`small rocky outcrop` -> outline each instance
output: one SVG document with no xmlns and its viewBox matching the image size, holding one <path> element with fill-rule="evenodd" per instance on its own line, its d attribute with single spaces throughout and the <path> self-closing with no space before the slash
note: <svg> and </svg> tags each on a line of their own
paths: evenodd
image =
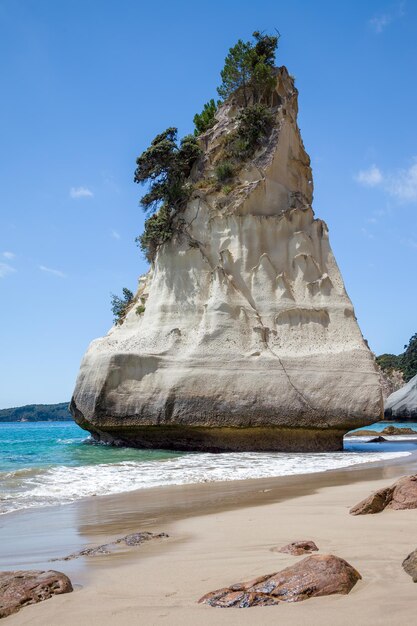
<svg viewBox="0 0 417 626">
<path fill-rule="evenodd" d="M 386 441 L 388 440 L 381 436 L 377 436 L 367 441 L 366 443 L 379 443 L 388 442 Z"/>
<path fill-rule="evenodd" d="M 351 432 L 346 435 L 346 438 L 357 437 L 362 437 L 366 436 L 370 437 L 371 436 L 375 437 L 380 435 L 379 431 L 361 429 L 363 430 L 358 430 Z"/>
<path fill-rule="evenodd" d="M 381 435 L 392 436 L 396 435 L 401 436 L 405 436 L 412 435 L 417 436 L 417 431 L 411 428 L 407 427 L 398 427 L 392 425 L 385 427 L 382 431 L 368 430 L 365 429 L 353 431 L 347 435 L 348 438 L 353 437 L 361 437 L 366 436 L 381 437 Z"/>
<path fill-rule="evenodd" d="M 384 510 L 385 508 L 398 510 L 407 509 L 413 509 L 417 508 L 417 475 L 403 477 L 391 486 L 381 489 L 373 493 L 369 496 L 350 509 L 350 514 L 355 515 L 375 514 Z"/>
<path fill-rule="evenodd" d="M 204 603 L 214 607 L 225 608 L 233 607 L 238 608 L 246 608 L 254 606 L 265 606 L 278 604 L 282 602 L 298 602 L 313 597 L 337 594 L 345 594 L 349 593 L 361 576 L 351 565 L 344 560 L 334 555 L 313 555 L 306 558 L 292 566 L 288 567 L 277 573 L 262 576 L 248 582 L 239 583 L 208 593 L 200 599 L 198 603 Z"/>
<path fill-rule="evenodd" d="M 274 549 L 274 551 L 282 553 L 287 553 L 295 556 L 299 556 L 303 555 L 310 554 L 315 551 L 318 551 L 318 548 L 314 542 L 309 540 L 301 540 L 292 542 L 283 547 Z"/>
<path fill-rule="evenodd" d="M 383 429 L 382 433 L 389 436 L 398 435 L 412 435 L 417 436 L 417 431 L 407 427 L 397 427 L 392 425 Z"/>
<path fill-rule="evenodd" d="M 402 565 L 406 573 L 410 575 L 415 583 L 417 582 L 417 549 L 408 555 L 404 561 L 403 561 Z"/>
<path fill-rule="evenodd" d="M 75 553 L 73 553 L 65 557 L 51 559 L 51 561 L 66 561 L 75 559 L 84 556 L 94 556 L 107 555 L 113 553 L 122 544 L 131 547 L 140 545 L 150 540 L 157 539 L 167 538 L 170 536 L 165 533 L 161 533 L 157 534 L 149 532 L 140 532 L 127 535 L 112 542 L 89 548 L 86 548 Z"/>
<path fill-rule="evenodd" d="M 4 618 L 18 611 L 23 607 L 43 601 L 48 599 L 55 595 L 72 592 L 73 588 L 70 579 L 63 573 L 52 570 L 45 571 L 39 570 L 27 570 L 25 571 L 6 571 L 0 572 L 0 618 Z"/>
<path fill-rule="evenodd" d="M 386 420 L 393 419 L 401 420 L 404 419 L 412 419 L 417 421 L 417 374 L 405 385 L 390 395 L 385 402 L 384 414 Z"/>
</svg>

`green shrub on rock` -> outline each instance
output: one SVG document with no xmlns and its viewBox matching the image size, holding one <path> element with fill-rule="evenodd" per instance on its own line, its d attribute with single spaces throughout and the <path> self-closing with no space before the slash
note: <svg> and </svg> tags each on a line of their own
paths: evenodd
<svg viewBox="0 0 417 626">
<path fill-rule="evenodd" d="M 240 162 L 249 159 L 261 145 L 263 140 L 270 132 L 274 122 L 272 112 L 263 105 L 257 104 L 241 110 L 237 117 L 238 125 L 236 129 L 225 138 L 225 152 L 230 158 Z"/>
<path fill-rule="evenodd" d="M 193 119 L 194 124 L 195 126 L 194 135 L 198 136 L 213 127 L 216 122 L 215 115 L 217 111 L 218 105 L 212 98 L 208 103 L 204 104 L 203 110 L 200 114 L 196 114 Z"/>
<path fill-rule="evenodd" d="M 164 205 L 154 214 L 145 221 L 144 232 L 139 236 L 135 240 L 149 262 L 153 260 L 159 247 L 164 243 L 171 239 L 175 231 L 175 227 L 173 223 L 175 213 L 170 210 L 168 206 Z"/>
<path fill-rule="evenodd" d="M 193 166 L 201 153 L 196 137 L 192 135 L 185 136 L 178 145 L 176 128 L 171 127 L 155 137 L 148 149 L 143 152 L 136 162 L 137 166 L 134 176 L 134 183 L 149 183 L 149 191 L 140 199 L 140 204 L 145 211 L 157 212 L 146 220 L 144 233 L 136 239 L 149 262 L 153 260 L 159 246 L 171 238 L 175 230 L 175 217 L 185 206 L 192 192 L 192 185 L 188 180 Z"/>
<path fill-rule="evenodd" d="M 215 169 L 215 176 L 218 182 L 222 183 L 230 180 L 234 175 L 234 168 L 231 163 L 227 161 L 223 161 L 218 164 Z"/>
<path fill-rule="evenodd" d="M 111 295 L 111 309 L 113 314 L 113 318 L 114 323 L 119 325 L 123 323 L 125 317 L 129 306 L 132 302 L 134 297 L 134 293 L 127 288 L 122 288 L 123 296 L 121 297 L 117 296 L 114 294 Z"/>
</svg>

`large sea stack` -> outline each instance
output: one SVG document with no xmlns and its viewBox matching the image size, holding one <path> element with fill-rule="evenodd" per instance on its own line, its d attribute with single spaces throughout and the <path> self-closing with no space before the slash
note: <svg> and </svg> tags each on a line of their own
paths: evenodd
<svg viewBox="0 0 417 626">
<path fill-rule="evenodd" d="M 330 245 L 326 223 L 314 217 L 312 208 L 313 186 L 310 162 L 297 127 L 297 88 L 284 66 L 276 72 L 277 81 L 271 102 L 275 122 L 273 128 L 251 160 L 243 165 L 232 185 L 222 189 L 203 182 L 209 180 L 220 157 L 225 136 L 236 127 L 236 100 L 231 97 L 218 111 L 215 125 L 200 138 L 204 153 L 190 176 L 196 184 L 191 198 L 181 215 L 179 233 L 159 248 L 148 273 L 139 280 L 139 290 L 122 324 L 115 325 L 105 337 L 93 341 L 84 356 L 70 408 L 77 423 L 99 440 L 119 445 L 186 450 L 228 451 L 245 450 L 310 451 L 341 449 L 344 433 L 379 419 L 382 409 L 381 387 L 374 359 L 363 338 Z"/>
</svg>

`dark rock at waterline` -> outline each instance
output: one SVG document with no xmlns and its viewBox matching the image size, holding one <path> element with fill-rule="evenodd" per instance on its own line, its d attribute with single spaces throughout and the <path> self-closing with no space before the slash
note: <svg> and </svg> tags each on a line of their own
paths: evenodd
<svg viewBox="0 0 417 626">
<path fill-rule="evenodd" d="M 167 538 L 170 536 L 165 533 L 161 533 L 157 534 L 149 532 L 138 532 L 127 535 L 112 542 L 89 548 L 86 548 L 78 552 L 69 555 L 65 557 L 51 559 L 51 561 L 66 561 L 75 559 L 84 556 L 97 556 L 110 554 L 116 550 L 119 545 L 124 544 L 129 547 L 137 546 L 152 539 L 158 539 Z"/>
<path fill-rule="evenodd" d="M 238 608 L 246 608 L 254 606 L 263 606 L 274 605 L 280 602 L 297 602 L 313 597 L 337 594 L 345 594 L 349 593 L 361 576 L 351 565 L 344 560 L 333 555 L 312 555 L 277 573 L 262 576 L 247 582 L 239 583 L 208 593 L 200 599 L 198 603 L 204 603 L 214 607 L 225 608 L 233 607 Z"/>
<path fill-rule="evenodd" d="M 367 441 L 366 443 L 376 443 L 385 442 L 388 440 L 381 436 L 377 436 L 379 437 L 375 437 Z"/>
<path fill-rule="evenodd" d="M 350 513 L 353 515 L 374 514 L 383 511 L 385 508 L 398 510 L 405 509 L 413 509 L 417 508 L 417 475 L 405 476 L 389 487 L 383 488 L 375 492 L 350 509 Z"/>
<path fill-rule="evenodd" d="M 274 549 L 274 551 L 282 553 L 287 553 L 295 556 L 299 556 L 303 555 L 310 554 L 314 551 L 318 551 L 318 548 L 314 542 L 310 540 L 303 540 L 299 541 L 294 541 L 283 547 Z"/>
<path fill-rule="evenodd" d="M 39 570 L 25 570 L 21 571 L 6 571 L 0 572 L 0 618 L 4 618 L 18 611 L 23 607 L 28 605 L 37 603 L 50 598 L 55 595 L 72 592 L 73 588 L 70 579 L 63 573 L 52 570 L 45 571 Z"/>
<path fill-rule="evenodd" d="M 408 555 L 404 561 L 403 561 L 402 565 L 406 573 L 410 575 L 415 583 L 417 582 L 417 549 Z"/>
</svg>

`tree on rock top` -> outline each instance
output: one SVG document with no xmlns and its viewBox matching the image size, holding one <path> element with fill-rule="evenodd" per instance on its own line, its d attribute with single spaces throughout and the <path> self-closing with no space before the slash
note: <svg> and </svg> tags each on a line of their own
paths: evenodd
<svg viewBox="0 0 417 626">
<path fill-rule="evenodd" d="M 250 102 L 257 103 L 271 92 L 275 83 L 274 74 L 275 54 L 279 40 L 279 34 L 272 36 L 255 31 L 253 34 L 254 42 L 245 42 L 240 40 L 231 48 L 225 60 L 225 64 L 221 73 L 222 83 L 218 89 L 220 97 L 225 100 L 239 89 L 241 93 L 244 106 L 248 106 Z"/>
</svg>

